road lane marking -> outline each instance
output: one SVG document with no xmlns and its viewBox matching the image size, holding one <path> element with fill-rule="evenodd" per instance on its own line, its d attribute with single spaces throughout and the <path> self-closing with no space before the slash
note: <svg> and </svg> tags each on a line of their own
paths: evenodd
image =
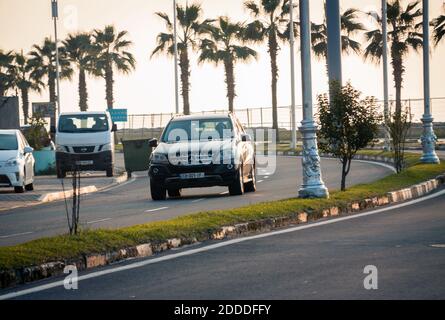
<svg viewBox="0 0 445 320">
<path fill-rule="evenodd" d="M 402 203 L 396 205 L 358 214 L 312 223 L 290 228 L 252 236 L 224 241 L 199 248 L 170 254 L 155 258 L 149 259 L 120 266 L 113 267 L 109 269 L 89 273 L 78 278 L 78 282 L 122 271 L 130 270 L 161 262 L 167 261 L 179 258 L 213 250 L 247 241 L 265 238 L 277 235 L 286 234 L 298 231 L 336 223 L 368 216 L 405 207 L 439 197 L 445 194 L 445 189 L 436 193 L 427 196 Z M 16 291 L 0 296 L 0 300 L 10 299 L 25 295 L 34 293 L 62 286 L 64 285 L 64 280 L 59 280 L 54 282 L 23 290 Z"/>
<path fill-rule="evenodd" d="M 201 199 L 197 199 L 190 202 L 195 203 L 205 200 L 204 198 L 199 198 Z"/>
<path fill-rule="evenodd" d="M 96 223 L 103 222 L 111 220 L 111 218 L 106 218 L 97 220 L 89 221 L 88 220 L 87 224 L 94 224 Z"/>
<path fill-rule="evenodd" d="M 260 180 L 258 181 L 257 182 L 257 183 L 261 183 L 265 180 Z"/>
<path fill-rule="evenodd" d="M 268 179 L 269 178 L 268 174 L 267 176 L 264 176 L 264 179 Z"/>
<path fill-rule="evenodd" d="M 8 235 L 0 236 L 0 239 L 4 239 L 14 237 L 26 235 L 34 233 L 32 232 L 22 232 L 24 233 L 19 233 Z"/>
<path fill-rule="evenodd" d="M 154 212 L 162 210 L 168 209 L 168 207 L 160 207 L 162 208 L 157 208 L 144 211 L 147 213 Z"/>
<path fill-rule="evenodd" d="M 220 195 L 230 194 L 229 193 L 229 191 L 224 191 L 226 192 L 221 192 Z"/>
</svg>

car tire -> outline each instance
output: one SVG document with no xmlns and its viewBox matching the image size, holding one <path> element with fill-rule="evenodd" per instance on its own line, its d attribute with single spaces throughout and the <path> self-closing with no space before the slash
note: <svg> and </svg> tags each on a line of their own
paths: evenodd
<svg viewBox="0 0 445 320">
<path fill-rule="evenodd" d="M 60 179 L 64 179 L 66 176 L 66 171 L 62 169 L 57 169 L 57 178 Z"/>
<path fill-rule="evenodd" d="M 32 191 L 34 190 L 34 186 L 33 183 L 29 183 L 31 184 L 25 185 L 25 190 L 28 191 Z"/>
<path fill-rule="evenodd" d="M 255 192 L 256 190 L 256 173 L 255 166 L 252 166 L 251 177 L 252 180 L 244 184 L 244 188 L 245 192 Z"/>
<path fill-rule="evenodd" d="M 107 169 L 106 172 L 106 176 L 109 177 L 113 177 L 114 175 L 114 169 L 115 168 L 111 167 Z"/>
<path fill-rule="evenodd" d="M 242 195 L 244 193 L 244 189 L 243 174 L 242 169 L 243 165 L 241 163 L 238 171 L 239 172 L 237 172 L 235 181 L 230 185 L 229 186 L 229 194 L 232 196 Z"/>
<path fill-rule="evenodd" d="M 181 197 L 181 190 L 179 189 L 168 189 L 168 196 L 172 198 L 176 198 Z"/>
<path fill-rule="evenodd" d="M 165 200 L 166 198 L 166 188 L 163 186 L 156 183 L 151 179 L 150 180 L 150 188 L 151 196 L 152 200 L 157 201 Z"/>
</svg>

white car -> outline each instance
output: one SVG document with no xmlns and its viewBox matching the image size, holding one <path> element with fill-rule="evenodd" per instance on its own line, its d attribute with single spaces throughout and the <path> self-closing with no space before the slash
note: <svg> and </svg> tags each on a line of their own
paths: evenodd
<svg viewBox="0 0 445 320">
<path fill-rule="evenodd" d="M 19 130 L 0 130 L 0 187 L 14 187 L 15 193 L 22 193 L 26 190 L 31 192 L 33 190 L 34 174 L 34 165 L 35 161 L 32 152 L 33 152 L 33 148 L 29 146 L 27 140 Z"/>
</svg>

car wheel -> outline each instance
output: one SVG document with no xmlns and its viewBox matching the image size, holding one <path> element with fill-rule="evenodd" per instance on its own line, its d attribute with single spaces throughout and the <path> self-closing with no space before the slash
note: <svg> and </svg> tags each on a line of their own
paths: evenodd
<svg viewBox="0 0 445 320">
<path fill-rule="evenodd" d="M 152 200 L 157 201 L 166 199 L 166 191 L 165 187 L 156 183 L 151 179 L 150 180 L 150 186 L 151 196 Z"/>
<path fill-rule="evenodd" d="M 25 189 L 27 191 L 33 191 L 34 189 L 33 183 L 31 183 L 27 185 L 26 184 Z"/>
<path fill-rule="evenodd" d="M 237 172 L 235 181 L 230 185 L 229 186 L 229 194 L 233 196 L 237 195 L 241 195 L 244 193 L 244 189 L 243 174 L 242 169 L 243 165 L 241 163 L 238 171 L 239 172 Z"/>
<path fill-rule="evenodd" d="M 256 173 L 255 166 L 252 166 L 252 170 L 250 175 L 251 177 L 251 181 L 247 182 L 244 186 L 245 193 L 246 192 L 255 192 L 256 190 Z"/>
<path fill-rule="evenodd" d="M 114 169 L 115 168 L 111 167 L 107 169 L 106 172 L 106 176 L 109 177 L 113 177 L 114 175 Z"/>
<path fill-rule="evenodd" d="M 168 189 L 168 196 L 172 198 L 176 198 L 181 196 L 181 190 L 179 189 Z"/>
</svg>

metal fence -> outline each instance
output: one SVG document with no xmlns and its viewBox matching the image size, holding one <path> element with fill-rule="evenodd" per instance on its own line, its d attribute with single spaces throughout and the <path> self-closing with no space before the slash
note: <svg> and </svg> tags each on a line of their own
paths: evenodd
<svg viewBox="0 0 445 320">
<path fill-rule="evenodd" d="M 156 114 L 134 114 L 128 116 L 128 122 L 119 124 L 119 131 L 118 135 L 119 139 L 133 139 L 153 137 L 159 137 L 162 130 L 174 115 L 174 113 L 160 113 Z M 272 128 L 272 107 L 266 107 L 264 108 L 252 108 L 236 109 L 235 113 L 246 128 Z M 432 98 L 431 103 L 432 113 L 434 118 L 436 131 L 440 133 L 440 137 L 445 137 L 445 98 Z M 280 140 L 286 140 L 290 139 L 289 131 L 291 128 L 291 106 L 282 106 L 278 108 L 278 125 L 280 129 Z M 403 101 L 403 105 L 411 110 L 413 123 L 413 136 L 417 135 L 423 113 L 423 99 L 412 99 Z M 296 106 L 296 116 L 297 126 L 302 121 L 302 105 Z M 195 112 L 191 114 L 215 113 L 215 114 L 228 112 L 225 110 L 214 110 L 210 111 Z M 383 111 L 383 105 L 382 101 L 378 101 L 378 106 L 381 112 Z M 389 105 L 390 109 L 394 109 L 395 101 L 391 100 Z M 317 111 L 315 108 L 314 112 L 316 115 Z"/>
</svg>

